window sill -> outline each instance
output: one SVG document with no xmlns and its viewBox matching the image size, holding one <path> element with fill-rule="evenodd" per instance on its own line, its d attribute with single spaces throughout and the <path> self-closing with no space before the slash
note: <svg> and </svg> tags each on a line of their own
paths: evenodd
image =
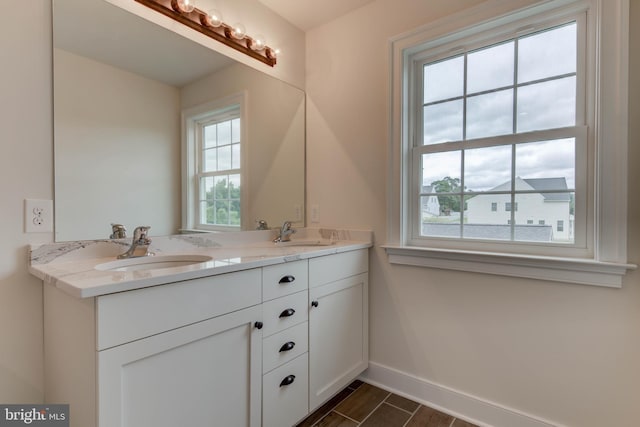
<svg viewBox="0 0 640 427">
<path fill-rule="evenodd" d="M 590 259 L 580 259 L 481 252 L 445 250 L 441 249 L 403 246 L 382 245 L 387 252 L 389 263 L 396 264 L 444 269 L 480 273 L 527 278 L 568 283 L 618 288 L 622 288 L 622 279 L 628 270 L 636 269 L 637 265 L 597 261 Z"/>
</svg>

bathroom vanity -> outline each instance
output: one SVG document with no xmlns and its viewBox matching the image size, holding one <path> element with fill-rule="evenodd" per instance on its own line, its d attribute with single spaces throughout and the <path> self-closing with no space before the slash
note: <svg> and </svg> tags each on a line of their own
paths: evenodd
<svg viewBox="0 0 640 427">
<path fill-rule="evenodd" d="M 72 426 L 122 427 L 127 426 L 251 426 L 280 427 L 294 425 L 357 377 L 368 366 L 368 249 L 371 245 L 370 232 L 340 232 L 342 238 L 331 242 L 308 240 L 309 245 L 278 246 L 269 241 L 220 242 L 233 237 L 175 236 L 154 239 L 159 257 L 175 254 L 206 257 L 209 261 L 156 268 L 107 268 L 124 245 L 118 241 L 99 241 L 54 244 L 32 250 L 31 272 L 44 280 L 45 340 L 45 401 L 70 404 Z"/>
</svg>

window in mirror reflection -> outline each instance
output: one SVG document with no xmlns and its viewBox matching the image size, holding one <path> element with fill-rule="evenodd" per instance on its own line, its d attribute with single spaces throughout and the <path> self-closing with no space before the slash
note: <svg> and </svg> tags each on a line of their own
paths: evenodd
<svg viewBox="0 0 640 427">
<path fill-rule="evenodd" d="M 195 124 L 197 165 L 196 181 L 198 198 L 197 208 L 198 228 L 235 227 L 239 228 L 241 224 L 241 146 L 240 105 L 232 105 L 203 115 Z"/>
</svg>

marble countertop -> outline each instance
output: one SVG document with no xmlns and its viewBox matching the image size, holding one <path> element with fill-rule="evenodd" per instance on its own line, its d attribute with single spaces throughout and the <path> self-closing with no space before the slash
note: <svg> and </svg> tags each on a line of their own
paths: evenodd
<svg viewBox="0 0 640 427">
<path fill-rule="evenodd" d="M 226 273 L 344 252 L 371 247 L 373 242 L 371 231 L 362 231 L 327 229 L 299 229 L 292 241 L 322 240 L 326 245 L 319 246 L 291 245 L 277 245 L 272 242 L 275 231 L 224 233 L 183 234 L 169 236 L 153 237 L 149 250 L 157 255 L 203 255 L 211 257 L 211 261 L 181 266 L 147 270 L 129 271 L 97 270 L 97 265 L 116 260 L 116 256 L 129 248 L 131 239 L 79 241 L 47 244 L 31 248 L 29 269 L 30 273 L 43 280 L 45 284 L 54 286 L 75 297 L 86 298 Z"/>
</svg>

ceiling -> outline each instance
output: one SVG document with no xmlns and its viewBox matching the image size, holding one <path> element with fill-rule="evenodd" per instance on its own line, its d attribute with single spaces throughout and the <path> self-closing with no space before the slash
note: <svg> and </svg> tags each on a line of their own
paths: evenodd
<svg viewBox="0 0 640 427">
<path fill-rule="evenodd" d="M 306 31 L 330 21 L 351 11 L 359 8 L 373 1 L 374 0 L 258 0 L 301 30 Z"/>
</svg>

